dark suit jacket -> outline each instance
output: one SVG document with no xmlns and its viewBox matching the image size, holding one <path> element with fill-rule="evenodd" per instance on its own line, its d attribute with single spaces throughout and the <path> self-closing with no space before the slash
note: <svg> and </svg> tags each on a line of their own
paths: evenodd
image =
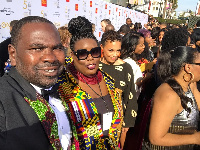
<svg viewBox="0 0 200 150">
<path fill-rule="evenodd" d="M 9 38 L 0 43 L 0 77 L 3 76 L 4 72 L 5 63 L 8 59 L 9 57 L 8 50 L 8 46 L 11 42 L 11 38 Z"/>
<path fill-rule="evenodd" d="M 19 74 L 13 66 L 9 73 L 0 78 L 0 149 L 3 150 L 48 150 L 53 149 L 46 134 L 42 125 L 33 109 L 29 105 L 24 99 L 24 95 L 33 100 L 36 100 L 36 92 L 34 88 L 23 78 Z"/>
</svg>

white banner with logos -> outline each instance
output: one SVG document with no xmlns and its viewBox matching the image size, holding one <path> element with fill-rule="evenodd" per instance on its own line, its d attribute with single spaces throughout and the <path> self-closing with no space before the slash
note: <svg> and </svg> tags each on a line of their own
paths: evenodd
<svg viewBox="0 0 200 150">
<path fill-rule="evenodd" d="M 29 16 L 40 16 L 48 19 L 53 22 L 56 26 L 58 28 L 62 26 L 67 25 L 71 18 L 79 16 L 83 16 L 90 20 L 90 21 L 96 25 L 96 29 L 94 33 L 98 40 L 100 40 L 102 35 L 101 26 L 100 24 L 102 19 L 110 19 L 115 28 L 115 31 L 119 29 L 121 25 L 125 24 L 126 18 L 129 17 L 132 19 L 133 23 L 137 22 L 141 22 L 142 25 L 148 22 L 148 15 L 120 6 L 101 0 L 1 0 L 0 11 L 0 42 L 11 36 L 10 35 L 10 21 L 14 20 L 18 20 L 24 17 Z"/>
</svg>

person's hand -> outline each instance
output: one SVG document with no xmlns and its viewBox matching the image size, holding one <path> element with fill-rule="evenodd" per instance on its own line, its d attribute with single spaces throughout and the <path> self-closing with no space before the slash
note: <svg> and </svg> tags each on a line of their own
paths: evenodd
<svg viewBox="0 0 200 150">
<path fill-rule="evenodd" d="M 156 58 L 152 61 L 155 65 L 157 61 L 157 58 Z"/>
<path fill-rule="evenodd" d="M 122 128 L 122 133 L 124 133 L 125 131 L 125 133 L 130 129 L 128 128 Z"/>
<path fill-rule="evenodd" d="M 151 78 L 152 77 L 152 73 L 150 72 L 146 72 L 144 77 L 146 80 Z"/>
</svg>

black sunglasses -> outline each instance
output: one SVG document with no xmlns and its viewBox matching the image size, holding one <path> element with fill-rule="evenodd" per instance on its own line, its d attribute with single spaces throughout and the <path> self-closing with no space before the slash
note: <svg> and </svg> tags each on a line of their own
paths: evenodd
<svg viewBox="0 0 200 150">
<path fill-rule="evenodd" d="M 97 58 L 101 57 L 101 47 L 96 47 L 94 48 L 93 48 L 89 51 L 88 51 L 85 49 L 80 49 L 75 52 L 73 52 L 76 56 L 78 59 L 79 60 L 83 60 L 87 59 L 87 58 L 90 53 L 93 58 Z"/>
<path fill-rule="evenodd" d="M 190 63 L 196 65 L 200 65 L 200 63 Z"/>
</svg>

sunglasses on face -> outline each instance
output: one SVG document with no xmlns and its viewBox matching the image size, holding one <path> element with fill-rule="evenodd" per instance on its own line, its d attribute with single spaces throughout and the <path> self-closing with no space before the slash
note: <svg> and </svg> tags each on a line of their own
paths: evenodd
<svg viewBox="0 0 200 150">
<path fill-rule="evenodd" d="M 193 63 L 191 64 L 198 65 L 200 66 L 200 63 Z"/>
<path fill-rule="evenodd" d="M 95 58 L 99 58 L 101 55 L 101 47 L 97 47 L 93 48 L 89 51 L 88 51 L 85 49 L 80 49 L 75 52 L 73 52 L 76 56 L 78 59 L 79 60 L 83 60 L 87 59 L 87 58 L 90 53 L 92 57 Z"/>
</svg>

